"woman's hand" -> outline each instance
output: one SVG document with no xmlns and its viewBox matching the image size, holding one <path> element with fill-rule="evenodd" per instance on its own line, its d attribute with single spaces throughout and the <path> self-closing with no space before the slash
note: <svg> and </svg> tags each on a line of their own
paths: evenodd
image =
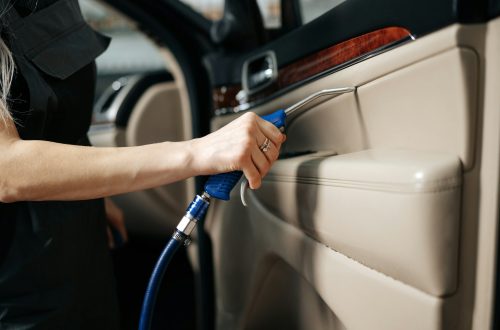
<svg viewBox="0 0 500 330">
<path fill-rule="evenodd" d="M 104 198 L 105 206 L 105 211 L 108 223 L 107 229 L 108 239 L 108 244 L 111 249 L 114 248 L 117 242 L 115 242 L 112 230 L 116 230 L 120 235 L 122 239 L 123 243 L 128 242 L 128 236 L 124 221 L 124 217 L 123 212 L 110 198 Z"/>
<path fill-rule="evenodd" d="M 237 119 L 218 130 L 202 138 L 193 140 L 192 145 L 193 156 L 192 163 L 194 170 L 200 174 L 211 174 L 229 172 L 237 170 L 243 171 L 252 189 L 256 189 L 260 187 L 262 178 L 266 175 L 273 163 L 278 157 L 281 144 L 285 141 L 286 137 L 272 124 L 264 120 L 254 113 L 248 112 Z M 270 142 L 268 148 L 264 149 L 263 146 L 266 142 L 266 138 Z"/>
</svg>

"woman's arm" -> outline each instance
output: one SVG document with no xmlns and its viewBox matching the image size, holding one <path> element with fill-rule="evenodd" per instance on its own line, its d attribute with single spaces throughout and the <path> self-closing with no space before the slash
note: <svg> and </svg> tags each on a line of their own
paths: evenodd
<svg viewBox="0 0 500 330">
<path fill-rule="evenodd" d="M 111 148 L 99 148 L 67 145 L 43 141 L 29 141 L 20 139 L 14 124 L 9 118 L 3 124 L 0 120 L 0 202 L 55 200 L 76 200 L 96 198 L 149 188 L 162 185 L 193 176 L 240 170 L 244 172 L 252 188 L 258 188 L 263 177 L 277 158 L 281 144 L 285 138 L 273 125 L 263 120 L 254 114 L 248 113 L 215 132 L 199 139 L 181 142 L 167 142 L 135 147 Z M 263 153 L 259 148 L 267 136 L 273 143 L 270 151 Z"/>
</svg>

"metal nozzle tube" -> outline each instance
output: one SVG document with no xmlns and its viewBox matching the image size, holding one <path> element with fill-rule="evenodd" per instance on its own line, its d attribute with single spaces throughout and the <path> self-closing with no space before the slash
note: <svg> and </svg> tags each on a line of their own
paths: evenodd
<svg viewBox="0 0 500 330">
<path fill-rule="evenodd" d="M 296 103 L 289 107 L 284 110 L 286 115 L 288 116 L 295 112 L 306 105 L 315 100 L 322 97 L 329 96 L 333 97 L 333 96 L 342 94 L 347 93 L 353 92 L 357 89 L 354 87 L 343 87 L 341 88 L 327 89 L 319 91 Z"/>
</svg>

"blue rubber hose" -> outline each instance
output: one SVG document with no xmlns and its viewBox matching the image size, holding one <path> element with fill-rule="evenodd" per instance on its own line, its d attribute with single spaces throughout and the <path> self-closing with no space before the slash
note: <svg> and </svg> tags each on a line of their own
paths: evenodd
<svg viewBox="0 0 500 330">
<path fill-rule="evenodd" d="M 151 326 L 153 313 L 157 295 L 165 272 L 174 255 L 181 245 L 188 245 L 190 241 L 189 236 L 199 220 L 203 218 L 209 206 L 212 197 L 222 200 L 229 200 L 230 193 L 243 174 L 240 170 L 211 176 L 208 180 L 205 186 L 205 192 L 200 196 L 197 195 L 186 211 L 186 213 L 177 227 L 172 237 L 166 246 L 157 262 L 150 279 L 145 295 L 142 307 L 139 326 L 139 330 L 149 330 Z M 286 114 L 284 110 L 279 110 L 262 118 L 272 123 L 280 129 L 284 128 L 286 118 Z"/>
<path fill-rule="evenodd" d="M 149 330 L 151 326 L 153 313 L 159 288 L 167 268 L 169 264 L 176 252 L 183 243 L 182 241 L 174 238 L 171 238 L 164 249 L 155 266 L 151 276 L 145 293 L 140 320 L 139 327 L 140 330 Z"/>
<path fill-rule="evenodd" d="M 153 313 L 157 295 L 164 275 L 167 267 L 175 254 L 181 245 L 188 245 L 190 241 L 189 235 L 196 226 L 197 222 L 204 217 L 210 203 L 210 196 L 205 193 L 200 196 L 197 195 L 187 209 L 184 216 L 178 225 L 174 233 L 161 254 L 155 266 L 149 281 L 145 295 L 142 307 L 139 325 L 139 330 L 149 330 L 151 326 Z"/>
</svg>

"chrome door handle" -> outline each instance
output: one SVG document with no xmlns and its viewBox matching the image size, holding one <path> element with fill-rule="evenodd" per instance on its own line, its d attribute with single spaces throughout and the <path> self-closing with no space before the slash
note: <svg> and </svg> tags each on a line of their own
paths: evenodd
<svg viewBox="0 0 500 330">
<path fill-rule="evenodd" d="M 274 51 L 267 51 L 249 59 L 243 64 L 242 75 L 242 86 L 246 96 L 253 94 L 265 88 L 276 80 L 278 73 L 277 60 Z"/>
</svg>

